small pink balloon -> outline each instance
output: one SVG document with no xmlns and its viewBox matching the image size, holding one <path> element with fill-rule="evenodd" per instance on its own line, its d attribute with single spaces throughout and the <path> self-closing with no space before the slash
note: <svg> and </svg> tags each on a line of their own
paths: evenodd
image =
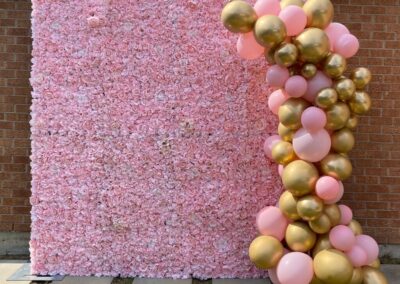
<svg viewBox="0 0 400 284">
<path fill-rule="evenodd" d="M 257 214 L 256 221 L 257 227 L 260 233 L 268 236 L 272 236 L 280 240 L 284 239 L 286 229 L 288 225 L 288 221 L 279 208 L 273 206 L 269 206 L 264 208 Z"/>
<path fill-rule="evenodd" d="M 302 125 L 306 130 L 310 132 L 314 132 L 323 129 L 326 124 L 327 120 L 327 118 L 325 112 L 321 109 L 317 107 L 310 107 L 303 111 L 303 112 L 301 116 L 301 121 Z"/>
<path fill-rule="evenodd" d="M 357 246 L 361 247 L 366 253 L 367 255 L 367 261 L 363 264 L 365 265 L 369 264 L 376 260 L 378 258 L 379 252 L 379 247 L 376 241 L 371 237 L 367 235 L 360 235 L 356 236 L 356 242 Z"/>
<path fill-rule="evenodd" d="M 313 267 L 313 262 L 312 258 L 308 255 L 304 253 L 298 252 L 292 252 L 283 256 L 279 262 L 277 268 L 277 272 L 278 280 L 283 284 L 309 284 L 312 279 L 314 274 Z"/>
<path fill-rule="evenodd" d="M 350 34 L 345 34 L 340 37 L 336 43 L 335 41 L 334 51 L 339 54 L 346 58 L 349 58 L 355 55 L 358 51 L 360 46 L 359 47 L 359 42 L 357 38 L 354 35 Z"/>
<path fill-rule="evenodd" d="M 278 135 L 273 135 L 266 138 L 266 139 L 263 146 L 263 149 L 268 158 L 272 159 L 272 153 L 271 155 L 272 149 L 273 147 L 276 143 L 281 141 L 281 137 Z"/>
<path fill-rule="evenodd" d="M 356 243 L 356 239 L 353 232 L 349 227 L 342 225 L 338 225 L 331 229 L 330 233 L 329 234 L 329 240 L 333 247 L 337 249 L 345 252 L 351 250 L 351 249 L 354 245 Z"/>
<path fill-rule="evenodd" d="M 280 176 L 282 176 L 284 168 L 284 166 L 280 164 L 278 166 L 278 172 Z"/>
<path fill-rule="evenodd" d="M 313 103 L 318 92 L 324 89 L 332 86 L 332 79 L 326 76 L 323 72 L 319 71 L 317 71 L 316 75 L 308 81 L 308 87 L 306 93 L 303 97 L 305 99 Z"/>
<path fill-rule="evenodd" d="M 297 75 L 290 77 L 286 82 L 284 87 L 287 94 L 291 97 L 295 97 L 297 98 L 303 96 L 307 90 L 307 82 L 304 78 L 304 77 Z"/>
<path fill-rule="evenodd" d="M 289 99 L 289 96 L 281 89 L 279 89 L 271 93 L 268 99 L 268 106 L 271 111 L 272 112 L 277 115 L 280 107 L 285 101 Z"/>
<path fill-rule="evenodd" d="M 279 0 L 257 0 L 257 1 L 254 6 L 254 9 L 258 16 L 259 17 L 266 15 L 278 15 L 281 9 Z"/>
<path fill-rule="evenodd" d="M 365 251 L 359 246 L 356 244 L 347 252 L 346 253 L 347 256 L 355 268 L 356 267 L 360 267 L 366 264 L 367 260 L 367 255 Z"/>
<path fill-rule="evenodd" d="M 297 6 L 291 5 L 285 8 L 279 13 L 279 17 L 285 24 L 288 36 L 294 36 L 299 34 L 303 31 L 306 26 L 307 22 L 307 17 L 303 9 Z"/>
<path fill-rule="evenodd" d="M 342 182 L 340 181 L 338 181 L 339 185 L 339 190 L 337 196 L 334 198 L 329 200 L 325 200 L 325 204 L 333 204 L 338 202 L 339 201 L 340 201 L 344 194 L 344 186 Z"/>
<path fill-rule="evenodd" d="M 351 220 L 353 219 L 353 215 L 352 211 L 348 206 L 341 204 L 337 207 L 339 207 L 341 213 L 341 217 L 340 224 L 342 225 L 346 225 L 350 224 Z"/>
<path fill-rule="evenodd" d="M 249 59 L 250 60 L 259 58 L 264 52 L 264 47 L 258 44 L 256 40 L 255 41 L 254 33 L 252 32 L 248 32 L 250 33 L 241 34 L 238 39 L 237 44 L 237 51 L 240 56 L 245 59 Z"/>
<path fill-rule="evenodd" d="M 340 187 L 338 180 L 330 176 L 322 176 L 317 181 L 315 190 L 317 196 L 324 200 L 331 200 L 337 197 L 339 193 Z"/>
<path fill-rule="evenodd" d="M 287 68 L 279 66 L 280 65 L 274 65 L 268 68 L 266 76 L 266 80 L 269 85 L 273 87 L 282 88 L 285 84 L 286 82 L 289 78 L 289 72 Z"/>
<path fill-rule="evenodd" d="M 305 160 L 309 162 L 317 162 L 321 160 L 329 153 L 331 146 L 331 139 L 329 133 L 324 129 L 311 133 L 305 129 L 301 127 L 295 134 L 292 142 L 294 151 L 299 158 Z"/>
<path fill-rule="evenodd" d="M 269 269 L 268 272 L 268 276 L 270 280 L 273 284 L 283 284 L 278 280 L 277 273 L 277 269 L 276 267 L 272 269 Z"/>
<path fill-rule="evenodd" d="M 350 32 L 345 25 L 336 22 L 332 22 L 332 23 L 328 25 L 328 27 L 324 30 L 328 37 L 330 42 L 331 48 L 331 50 L 334 50 L 334 45 L 339 39 L 342 35 L 346 34 L 350 34 Z"/>
</svg>

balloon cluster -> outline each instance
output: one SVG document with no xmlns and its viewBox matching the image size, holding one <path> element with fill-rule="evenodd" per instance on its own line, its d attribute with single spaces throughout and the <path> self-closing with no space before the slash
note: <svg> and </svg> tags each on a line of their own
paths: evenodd
<svg viewBox="0 0 400 284">
<path fill-rule="evenodd" d="M 365 89 L 371 78 L 371 72 L 365 68 L 356 68 L 346 78 L 347 59 L 355 55 L 359 48 L 359 41 L 343 24 L 332 22 L 334 11 L 332 3 L 328 0 L 258 0 L 253 7 L 244 1 L 237 0 L 227 3 L 222 12 L 222 22 L 229 31 L 240 34 L 237 43 L 237 50 L 240 56 L 246 59 L 255 59 L 263 55 L 270 65 L 266 77 L 268 84 L 276 90 L 269 96 L 268 105 L 271 111 L 279 117 L 278 134 L 267 138 L 263 147 L 267 156 L 277 162 L 285 190 L 280 197 L 278 205 L 264 208 L 258 214 L 256 222 L 261 235 L 252 242 L 249 249 L 250 258 L 260 269 L 267 269 L 274 284 L 306 284 L 310 283 L 341 284 L 349 283 L 380 284 L 387 283 L 384 275 L 379 271 L 378 246 L 374 239 L 364 234 L 360 225 L 353 217 L 352 210 L 345 205 L 336 204 L 343 197 L 344 187 L 342 181 L 350 177 L 353 167 L 347 155 L 356 142 L 352 130 L 357 126 L 358 120 L 357 116 L 366 113 L 371 108 L 371 100 Z"/>
</svg>

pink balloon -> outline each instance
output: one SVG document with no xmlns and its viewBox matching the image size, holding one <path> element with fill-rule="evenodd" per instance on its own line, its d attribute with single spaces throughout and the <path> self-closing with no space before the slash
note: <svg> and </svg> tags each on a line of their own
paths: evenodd
<svg viewBox="0 0 400 284">
<path fill-rule="evenodd" d="M 274 284 L 282 284 L 279 280 L 277 276 L 277 268 L 272 268 L 274 269 L 270 269 L 268 270 L 268 274 L 270 281 Z"/>
<path fill-rule="evenodd" d="M 284 166 L 280 164 L 278 166 L 278 172 L 280 176 L 282 176 L 284 168 Z"/>
<path fill-rule="evenodd" d="M 315 98 L 319 91 L 321 91 L 321 90 L 332 86 L 332 80 L 328 77 L 322 72 L 321 71 L 317 71 L 316 75 L 308 81 L 308 87 L 306 93 L 303 97 L 305 99 L 309 101 L 310 102 L 314 102 Z"/>
<path fill-rule="evenodd" d="M 339 183 L 335 178 L 328 176 L 322 176 L 317 181 L 315 190 L 317 196 L 324 200 L 331 200 L 337 197 L 340 189 Z"/>
<path fill-rule="evenodd" d="M 311 281 L 314 275 L 312 258 L 308 255 L 304 253 L 298 252 L 292 252 L 283 256 L 279 262 L 277 268 L 277 272 L 278 280 L 283 284 L 309 284 Z"/>
<path fill-rule="evenodd" d="M 273 206 L 269 206 L 264 208 L 257 214 L 256 221 L 257 227 L 260 233 L 264 235 L 272 236 L 280 240 L 284 239 L 285 232 L 288 225 L 288 221 L 279 208 Z"/>
<path fill-rule="evenodd" d="M 367 256 L 367 261 L 363 264 L 365 265 L 369 264 L 376 260 L 378 258 L 379 252 L 379 247 L 376 241 L 371 237 L 367 235 L 359 235 L 357 236 L 356 237 L 356 244 L 360 247 L 366 252 Z"/>
<path fill-rule="evenodd" d="M 334 198 L 329 200 L 325 200 L 325 203 L 328 204 L 333 204 L 338 202 L 339 201 L 340 201 L 344 194 L 344 187 L 342 182 L 340 181 L 338 181 L 339 185 L 339 190 L 337 196 Z"/>
<path fill-rule="evenodd" d="M 287 94 L 291 97 L 295 97 L 297 98 L 302 96 L 306 93 L 307 89 L 307 82 L 304 78 L 304 77 L 297 75 L 290 77 L 286 82 L 284 87 Z"/>
<path fill-rule="evenodd" d="M 341 213 L 341 217 L 340 224 L 342 225 L 346 225 L 350 224 L 351 221 L 353 217 L 353 215 L 352 211 L 348 206 L 341 204 L 337 207 L 339 207 Z"/>
<path fill-rule="evenodd" d="M 331 139 L 329 133 L 324 129 L 311 133 L 305 129 L 301 127 L 295 134 L 292 141 L 294 150 L 297 156 L 301 159 L 305 160 L 309 162 L 317 162 L 321 160 L 329 153 L 331 146 Z"/>
<path fill-rule="evenodd" d="M 281 141 L 281 137 L 278 135 L 273 135 L 266 138 L 266 139 L 263 146 L 263 149 L 268 158 L 272 159 L 272 155 L 271 152 L 273 147 L 277 142 Z"/>
<path fill-rule="evenodd" d="M 279 17 L 285 24 L 288 36 L 294 36 L 299 34 L 303 31 L 306 26 L 307 22 L 307 17 L 303 9 L 297 6 L 291 5 L 285 8 L 279 13 Z"/>
<path fill-rule="evenodd" d="M 238 53 L 242 58 L 251 60 L 259 58 L 264 52 L 264 47 L 263 47 L 256 42 L 253 31 L 248 33 L 242 34 L 241 34 L 238 39 L 237 44 L 237 49 Z"/>
<path fill-rule="evenodd" d="M 279 0 L 257 0 L 257 1 L 254 6 L 254 9 L 258 16 L 259 17 L 266 15 L 278 15 L 281 9 Z"/>
<path fill-rule="evenodd" d="M 346 254 L 349 259 L 353 265 L 353 266 L 358 267 L 360 267 L 366 264 L 367 260 L 367 255 L 365 251 L 359 246 L 358 245 L 354 245 Z"/>
<path fill-rule="evenodd" d="M 273 87 L 282 88 L 285 84 L 286 82 L 289 78 L 289 72 L 287 68 L 279 66 L 280 65 L 274 65 L 268 68 L 266 76 L 266 80 L 269 85 Z"/>
<path fill-rule="evenodd" d="M 277 115 L 280 107 L 285 101 L 289 99 L 289 97 L 283 90 L 279 89 L 271 93 L 268 99 L 268 106 L 271 111 L 272 112 Z"/>
<path fill-rule="evenodd" d="M 339 250 L 345 251 L 349 251 L 354 245 L 356 243 L 356 239 L 353 232 L 349 227 L 342 225 L 338 225 L 331 229 L 330 233 L 329 234 L 329 240 L 333 247 Z"/>
<path fill-rule="evenodd" d="M 331 50 L 334 50 L 334 45 L 339 39 L 342 35 L 346 34 L 350 34 L 350 32 L 345 25 L 344 25 L 340 23 L 334 22 L 330 24 L 329 24 L 327 28 L 324 30 L 328 37 L 330 42 L 331 48 Z"/>
<path fill-rule="evenodd" d="M 323 129 L 326 124 L 327 120 L 327 118 L 325 112 L 321 109 L 317 107 L 309 107 L 302 113 L 301 120 L 302 125 L 306 130 L 310 132 L 314 132 Z"/>
<path fill-rule="evenodd" d="M 354 35 L 350 34 L 346 34 L 341 36 L 335 44 L 334 49 L 335 52 L 341 55 L 346 58 L 349 58 L 355 55 L 358 51 L 360 46 L 359 47 L 359 42 L 357 38 Z"/>
</svg>

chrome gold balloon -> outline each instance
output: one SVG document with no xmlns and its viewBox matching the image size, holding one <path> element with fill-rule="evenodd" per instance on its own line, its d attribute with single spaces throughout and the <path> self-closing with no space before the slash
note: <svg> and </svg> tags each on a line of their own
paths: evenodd
<svg viewBox="0 0 400 284">
<path fill-rule="evenodd" d="M 289 67 L 296 63 L 296 62 L 298 55 L 298 51 L 295 45 L 290 43 L 284 43 L 277 47 L 277 48 L 274 55 L 274 59 L 276 63 L 277 64 L 284 67 Z"/>
<path fill-rule="evenodd" d="M 249 256 L 251 261 L 259 268 L 264 269 L 268 269 L 276 266 L 279 261 L 283 255 L 284 251 L 283 247 L 280 241 L 273 237 L 269 236 L 260 236 L 253 240 L 254 241 L 250 244 L 249 251 Z"/>
<path fill-rule="evenodd" d="M 285 190 L 280 197 L 279 202 L 279 208 L 286 217 L 294 221 L 295 221 L 301 218 L 300 217 L 297 211 L 297 198 L 292 195 L 289 191 Z"/>
<path fill-rule="evenodd" d="M 348 158 L 344 157 L 343 155 L 337 154 L 329 154 L 320 162 L 321 164 L 321 170 L 324 175 L 328 175 L 335 178 L 340 180 L 344 180 L 350 177 L 352 172 L 352 165 Z"/>
<path fill-rule="evenodd" d="M 361 235 L 363 232 L 361 224 L 357 221 L 353 219 L 352 219 L 349 225 L 348 226 L 353 232 L 356 235 Z"/>
<path fill-rule="evenodd" d="M 353 274 L 353 267 L 351 263 L 345 254 L 338 250 L 332 249 L 329 249 L 318 252 L 314 259 L 314 271 L 317 277 L 325 283 L 328 284 L 348 284 L 352 278 Z"/>
<path fill-rule="evenodd" d="M 331 222 L 332 227 L 339 225 L 341 218 L 341 212 L 339 208 L 336 204 L 331 204 L 329 205 L 325 205 L 324 210 L 324 214 L 326 214 L 327 215 Z"/>
<path fill-rule="evenodd" d="M 317 219 L 322 215 L 323 209 L 323 201 L 318 197 L 314 195 L 309 195 L 302 197 L 298 200 L 297 205 L 297 211 L 301 218 L 306 221 L 312 221 Z"/>
<path fill-rule="evenodd" d="M 329 218 L 326 214 L 322 214 L 321 216 L 316 219 L 312 221 L 309 221 L 309 225 L 310 227 L 315 233 L 320 234 L 324 234 L 328 232 L 332 226 L 331 227 L 331 222 Z"/>
<path fill-rule="evenodd" d="M 372 78 L 371 71 L 370 73 L 369 69 L 362 67 L 354 69 L 350 75 L 350 79 L 354 82 L 357 89 L 360 90 L 366 87 L 366 85 L 368 85 Z"/>
<path fill-rule="evenodd" d="M 353 270 L 353 274 L 351 279 L 349 283 L 350 284 L 362 284 L 363 280 L 363 273 L 362 268 L 354 268 Z"/>
<path fill-rule="evenodd" d="M 334 89 L 330 88 L 326 88 L 320 91 L 319 91 L 315 99 L 315 103 L 318 107 L 323 108 L 325 109 L 333 106 L 337 101 L 338 97 L 337 93 Z"/>
<path fill-rule="evenodd" d="M 283 9 L 287 7 L 287 6 L 294 5 L 300 7 L 302 7 L 304 4 L 305 3 L 301 0 L 282 0 L 280 3 L 281 9 Z"/>
<path fill-rule="evenodd" d="M 311 280 L 310 284 L 325 284 L 323 282 L 314 275 L 312 280 Z"/>
<path fill-rule="evenodd" d="M 257 15 L 252 6 L 244 1 L 236 0 L 238 1 L 233 1 L 226 4 L 222 11 L 221 15 L 221 19 L 224 26 L 230 31 L 236 33 L 246 33 L 252 30 L 257 19 Z"/>
<path fill-rule="evenodd" d="M 369 95 L 364 91 L 356 91 L 355 94 L 351 100 L 349 100 L 349 104 L 351 111 L 357 114 L 364 114 L 370 110 L 371 106 L 371 100 Z"/>
<path fill-rule="evenodd" d="M 308 28 L 295 38 L 294 43 L 299 51 L 299 59 L 305 62 L 317 63 L 324 59 L 328 55 L 330 48 L 329 38 L 328 37 L 323 30 L 316 28 Z"/>
<path fill-rule="evenodd" d="M 272 151 L 272 157 L 276 162 L 280 164 L 285 165 L 297 159 L 292 145 L 290 142 L 280 141 L 273 146 Z"/>
<path fill-rule="evenodd" d="M 322 29 L 325 29 L 332 21 L 334 13 L 334 8 L 332 4 L 329 0 L 309 0 L 304 4 L 303 9 L 307 16 L 307 27 L 314 27 Z"/>
<path fill-rule="evenodd" d="M 358 117 L 355 115 L 351 115 L 345 126 L 347 128 L 351 129 L 355 129 L 357 127 L 358 123 Z"/>
<path fill-rule="evenodd" d="M 339 153 L 346 153 L 352 150 L 354 146 L 355 142 L 355 139 L 353 134 L 352 131 L 347 128 L 343 128 L 333 133 L 331 137 L 332 143 L 332 149 Z"/>
<path fill-rule="evenodd" d="M 285 25 L 282 20 L 278 17 L 274 15 L 266 15 L 259 18 L 256 22 L 254 29 L 254 34 L 257 41 L 260 45 L 270 48 L 274 47 L 278 45 L 285 40 L 286 36 L 286 29 Z"/>
<path fill-rule="evenodd" d="M 311 249 L 314 245 L 316 241 L 316 234 L 309 228 L 307 224 L 300 222 L 296 222 L 289 224 L 286 230 L 285 237 L 286 242 L 290 248 L 294 251 L 301 252 L 305 252 Z"/>
<path fill-rule="evenodd" d="M 319 253 L 320 251 L 328 249 L 332 249 L 333 247 L 330 242 L 329 239 L 329 234 L 326 234 L 318 236 L 318 238 L 312 250 L 312 256 L 315 257 L 315 255 Z"/>
<path fill-rule="evenodd" d="M 317 168 L 311 163 L 301 160 L 297 160 L 290 163 L 284 168 L 282 176 L 283 186 L 289 191 L 296 197 L 303 196 L 313 191 L 319 175 Z"/>
<path fill-rule="evenodd" d="M 343 128 L 346 124 L 348 120 L 350 117 L 350 110 L 346 103 L 339 102 L 329 107 L 326 111 L 327 119 L 327 123 L 325 127 L 330 130 L 337 130 Z"/>
<path fill-rule="evenodd" d="M 380 269 L 381 265 L 381 263 L 379 259 L 379 258 L 377 259 L 370 264 L 368 266 L 372 267 L 376 269 Z"/>
<path fill-rule="evenodd" d="M 338 94 L 339 99 L 343 101 L 346 101 L 352 98 L 356 90 L 356 89 L 355 85 L 353 81 L 347 78 L 346 78 L 338 80 L 334 85 L 334 88 Z"/>
<path fill-rule="evenodd" d="M 291 142 L 295 133 L 295 130 L 293 130 L 285 126 L 281 123 L 279 123 L 278 128 L 278 133 L 280 137 L 281 137 L 283 141 Z"/>
<path fill-rule="evenodd" d="M 383 273 L 377 269 L 367 266 L 366 266 L 362 268 L 363 272 L 363 284 L 387 284 L 389 283 Z"/>
<path fill-rule="evenodd" d="M 309 105 L 310 104 L 303 99 L 299 98 L 291 98 L 284 102 L 279 109 L 278 113 L 279 121 L 285 126 L 291 129 L 295 130 L 300 128 L 301 126 L 301 114 Z"/>
<path fill-rule="evenodd" d="M 347 63 L 345 58 L 339 54 L 334 53 L 334 54 L 329 55 L 326 59 L 323 66 L 325 74 L 332 78 L 337 78 L 341 76 L 345 71 L 347 67 Z"/>
<path fill-rule="evenodd" d="M 318 69 L 317 68 L 314 64 L 310 63 L 308 63 L 304 65 L 301 70 L 301 74 L 304 78 L 309 79 L 313 78 L 316 74 Z"/>
</svg>

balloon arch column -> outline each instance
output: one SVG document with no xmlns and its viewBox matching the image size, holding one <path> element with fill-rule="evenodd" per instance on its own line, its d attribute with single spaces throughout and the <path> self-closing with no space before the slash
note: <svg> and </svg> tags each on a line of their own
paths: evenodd
<svg viewBox="0 0 400 284">
<path fill-rule="evenodd" d="M 346 60 L 356 54 L 359 48 L 359 41 L 343 24 L 332 22 L 334 9 L 330 0 L 258 0 L 253 7 L 244 1 L 236 0 L 228 3 L 224 8 L 221 16 L 224 26 L 231 32 L 240 33 L 237 43 L 237 50 L 240 56 L 246 59 L 256 59 L 264 54 L 269 64 L 266 79 L 269 85 L 276 90 L 269 95 L 268 105 L 271 111 L 279 117 L 278 134 L 267 138 L 264 147 L 267 156 L 277 162 L 285 190 L 281 196 L 277 207 L 269 206 L 258 212 L 256 223 L 260 234 L 250 245 L 249 254 L 251 260 L 260 269 L 267 269 L 273 283 L 292 284 L 324 283 L 329 284 L 377 284 L 388 283 L 384 275 L 379 271 L 378 246 L 373 238 L 363 234 L 360 224 L 353 219 L 352 210 L 345 205 L 338 205 L 344 190 L 342 181 L 350 177 L 353 168 L 347 153 L 353 148 L 355 141 L 352 131 L 358 124 L 357 115 L 365 114 L 371 107 L 370 97 L 364 90 L 371 79 L 371 72 L 365 68 L 355 68 L 348 79 L 344 74 L 347 68 Z"/>
</svg>

